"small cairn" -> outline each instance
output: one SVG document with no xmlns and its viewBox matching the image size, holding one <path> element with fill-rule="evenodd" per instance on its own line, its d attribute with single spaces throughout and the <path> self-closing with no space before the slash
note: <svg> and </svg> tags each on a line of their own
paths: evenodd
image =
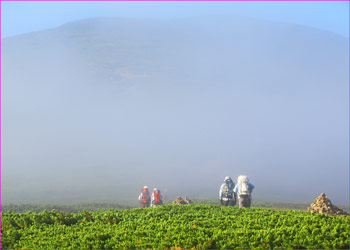
<svg viewBox="0 0 350 250">
<path fill-rule="evenodd" d="M 316 213 L 320 213 L 334 215 L 347 215 L 347 213 L 337 207 L 333 205 L 324 192 L 321 195 L 317 197 L 313 203 L 307 209 L 308 212 Z"/>
<path fill-rule="evenodd" d="M 173 200 L 173 205 L 181 205 L 192 204 L 192 201 L 189 199 L 188 198 L 186 195 L 184 201 L 179 195 L 174 202 Z"/>
<path fill-rule="evenodd" d="M 186 196 L 185 195 L 184 201 L 188 204 L 193 204 L 193 202 Z"/>
</svg>

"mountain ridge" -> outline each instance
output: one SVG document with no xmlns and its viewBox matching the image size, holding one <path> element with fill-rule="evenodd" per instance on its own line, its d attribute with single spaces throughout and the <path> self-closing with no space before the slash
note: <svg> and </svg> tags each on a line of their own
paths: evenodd
<svg viewBox="0 0 350 250">
<path fill-rule="evenodd" d="M 35 33 L 45 32 L 53 30 L 65 28 L 72 25 L 77 25 L 85 23 L 100 21 L 117 21 L 117 20 L 125 22 L 125 21 L 136 22 L 134 21 L 147 22 L 152 22 L 154 23 L 165 22 L 169 23 L 174 22 L 186 22 L 191 20 L 212 18 L 223 20 L 231 21 L 235 19 L 237 20 L 241 19 L 246 20 L 253 20 L 256 22 L 261 22 L 278 24 L 291 27 L 294 26 L 297 28 L 305 28 L 310 31 L 317 31 L 323 33 L 328 33 L 329 35 L 333 35 L 341 37 L 349 41 L 349 38 L 345 36 L 338 33 L 332 32 L 332 31 L 315 27 L 283 21 L 272 20 L 252 17 L 240 16 L 230 17 L 228 16 L 212 15 L 209 16 L 198 16 L 194 17 L 174 18 L 169 19 L 153 18 L 132 18 L 122 17 L 104 16 L 88 18 L 81 19 L 69 21 L 54 27 L 35 31 L 28 32 L 24 33 L 1 38 L 1 40 L 14 38 L 29 35 Z"/>
<path fill-rule="evenodd" d="M 309 201 L 324 191 L 342 205 L 348 198 L 348 109 L 349 55 L 348 40 L 327 33 L 280 24 L 270 26 L 271 22 L 234 22 L 202 20 L 194 22 L 142 23 L 136 20 L 130 25 L 109 23 L 80 29 L 81 25 L 67 27 L 6 40 L 2 44 L 2 109 L 3 133 L 2 191 L 9 200 L 34 200 L 60 198 L 70 200 L 102 197 L 136 197 L 140 188 L 147 183 L 173 194 L 183 193 L 191 197 L 215 197 L 224 176 L 245 173 L 257 188 L 254 197 L 275 197 L 283 201 Z"/>
</svg>

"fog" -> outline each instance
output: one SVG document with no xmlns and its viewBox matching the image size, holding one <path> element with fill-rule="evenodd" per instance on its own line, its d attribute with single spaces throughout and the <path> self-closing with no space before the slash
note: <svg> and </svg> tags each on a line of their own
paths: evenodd
<svg viewBox="0 0 350 250">
<path fill-rule="evenodd" d="M 192 198 L 217 198 L 220 185 L 227 174 L 236 180 L 239 175 L 246 174 L 256 187 L 253 193 L 253 200 L 279 201 L 295 203 L 310 203 L 323 191 L 336 204 L 349 204 L 348 87 L 349 63 L 348 38 L 328 32 L 302 26 L 253 19 L 208 17 L 204 18 L 187 18 L 164 21 L 145 19 L 97 18 L 68 23 L 56 28 L 3 39 L 1 59 L 2 122 L 1 194 L 3 203 L 105 201 L 127 202 L 135 200 L 144 185 L 159 188 L 169 199 L 186 195 Z"/>
</svg>

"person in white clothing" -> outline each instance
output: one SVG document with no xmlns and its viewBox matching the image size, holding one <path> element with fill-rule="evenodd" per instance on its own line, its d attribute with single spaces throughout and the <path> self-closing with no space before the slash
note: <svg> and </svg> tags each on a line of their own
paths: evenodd
<svg viewBox="0 0 350 250">
<path fill-rule="evenodd" d="M 241 207 L 250 208 L 251 204 L 252 197 L 251 196 L 252 191 L 255 187 L 254 185 L 250 183 L 248 178 L 244 175 L 242 175 L 238 177 L 236 186 L 234 188 L 234 192 L 237 193 L 238 198 L 239 202 L 239 207 Z"/>
<path fill-rule="evenodd" d="M 233 190 L 235 185 L 232 180 L 229 176 L 226 176 L 224 180 L 224 183 L 221 185 L 219 193 L 219 198 L 222 206 L 234 206 L 236 203 L 236 195 L 234 191 Z"/>
</svg>

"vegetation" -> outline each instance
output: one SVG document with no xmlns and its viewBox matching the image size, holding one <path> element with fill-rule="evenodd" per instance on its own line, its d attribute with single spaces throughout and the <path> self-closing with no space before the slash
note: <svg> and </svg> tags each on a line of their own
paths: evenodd
<svg viewBox="0 0 350 250">
<path fill-rule="evenodd" d="M 122 209 L 138 208 L 140 207 L 138 202 L 133 203 L 129 203 L 129 205 L 123 205 L 116 203 L 86 202 L 70 204 L 42 204 L 38 203 L 26 204 L 10 204 L 1 206 L 1 211 L 5 212 L 9 211 L 18 213 L 33 212 L 39 213 L 45 210 L 49 211 L 54 210 L 61 212 L 72 213 L 76 213 L 80 211 L 97 211 L 115 209 L 119 210 Z M 270 203 L 268 202 L 253 202 L 252 207 L 260 208 L 283 209 L 301 209 L 306 210 L 307 205 L 301 204 Z M 193 199 L 194 204 L 213 205 L 219 205 L 219 201 L 214 199 Z M 164 201 L 164 204 L 172 204 L 172 201 L 168 200 L 169 201 Z"/>
<path fill-rule="evenodd" d="M 95 212 L 64 213 L 55 211 L 37 213 L 29 212 L 20 214 L 12 212 L 2 212 L 1 235 L 1 248 L 32 249 L 105 249 L 125 248 L 129 249 L 170 248 L 189 248 L 210 249 L 219 248 L 268 249 L 272 248 L 299 249 L 303 248 L 324 249 L 349 249 L 349 216 L 332 216 L 320 214 L 311 214 L 303 211 L 289 210 L 278 211 L 258 208 L 246 209 L 235 207 L 224 207 L 209 205 L 188 205 L 180 206 L 166 205 L 155 208 L 120 210 L 114 210 Z"/>
<path fill-rule="evenodd" d="M 132 206 L 126 205 L 122 205 L 115 203 L 100 203 L 94 202 L 96 203 L 88 203 L 66 204 L 17 204 L 1 205 L 1 211 L 5 212 L 9 211 L 18 213 L 33 212 L 37 212 L 35 213 L 41 212 L 45 210 L 49 211 L 53 210 L 61 212 L 72 213 L 76 213 L 80 211 L 95 211 L 115 209 L 127 209 L 132 208 Z"/>
<path fill-rule="evenodd" d="M 1 211 L 6 212 L 8 211 L 20 213 L 31 212 L 41 212 L 45 210 L 49 211 L 54 210 L 61 212 L 72 213 L 76 213 L 80 211 L 97 211 L 115 209 L 125 209 L 136 208 L 140 207 L 138 201 L 132 202 L 130 201 L 125 204 L 122 204 L 110 202 L 84 202 L 72 204 L 42 204 L 38 203 L 26 204 L 10 204 L 1 206 Z M 288 209 L 301 210 L 306 210 L 309 205 L 307 204 L 281 203 L 275 202 L 271 202 L 253 201 L 252 206 L 254 208 L 268 208 L 276 210 L 284 210 Z M 219 205 L 219 200 L 215 199 L 192 199 L 194 204 L 213 205 Z M 346 211 L 350 210 L 348 206 L 337 206 L 341 208 Z M 164 202 L 164 204 L 172 204 L 172 201 L 169 200 Z"/>
<path fill-rule="evenodd" d="M 307 204 L 302 204 L 286 203 L 276 202 L 272 202 L 254 201 L 253 199 L 252 206 L 252 207 L 257 208 L 262 208 L 281 209 L 289 209 L 306 210 L 309 205 Z M 195 199 L 192 201 L 196 204 L 200 204 L 217 205 L 219 204 L 219 201 L 214 199 Z"/>
</svg>

